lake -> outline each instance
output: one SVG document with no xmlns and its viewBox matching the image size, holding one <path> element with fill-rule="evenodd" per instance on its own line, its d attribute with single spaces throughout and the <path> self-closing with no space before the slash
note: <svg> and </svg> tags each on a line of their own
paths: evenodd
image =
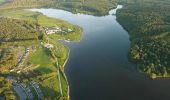
<svg viewBox="0 0 170 100">
<path fill-rule="evenodd" d="M 71 100 L 170 100 L 170 80 L 161 79 L 157 80 L 151 80 L 144 74 L 136 70 L 136 66 L 130 63 L 127 57 L 130 46 L 130 42 L 128 33 L 124 30 L 120 24 L 116 21 L 115 10 L 111 10 L 107 16 L 101 16 L 101 17 L 82 14 L 74 14 L 63 10 L 53 9 L 32 9 L 32 11 L 37 11 L 42 13 L 50 17 L 59 18 L 67 21 L 73 24 L 81 26 L 83 28 L 84 32 L 83 38 L 81 42 L 76 42 L 64 43 L 70 47 L 71 52 L 69 60 L 65 68 L 66 73 L 69 81 L 70 89 L 70 96 Z M 121 8 L 119 5 L 119 9 Z"/>
</svg>

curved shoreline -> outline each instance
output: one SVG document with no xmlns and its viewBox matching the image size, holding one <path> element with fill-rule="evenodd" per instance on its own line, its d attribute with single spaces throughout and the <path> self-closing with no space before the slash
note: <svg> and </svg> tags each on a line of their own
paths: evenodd
<svg viewBox="0 0 170 100">
<path fill-rule="evenodd" d="M 67 94 L 67 99 L 70 100 L 70 91 L 69 87 L 70 89 L 67 77 L 65 73 L 65 66 L 67 63 L 69 59 L 70 53 L 70 49 L 68 47 L 68 56 L 63 65 L 62 64 L 63 71 L 62 71 L 68 86 L 67 89 L 68 87 Z"/>
<path fill-rule="evenodd" d="M 70 57 L 70 48 L 64 45 L 68 49 L 68 56 L 63 65 L 62 65 L 62 68 L 64 68 L 64 70 L 63 70 L 63 74 L 65 78 L 68 85 L 68 91 L 67 91 L 68 93 L 67 93 L 67 99 L 70 100 L 70 86 L 69 86 L 68 79 L 64 71 L 65 71 L 65 66 L 66 66 L 66 64 L 67 64 Z M 113 9 L 110 9 L 110 11 L 109 10 L 107 15 L 112 15 L 113 14 L 116 15 L 116 11 L 122 8 L 123 8 L 123 5 L 117 5 L 117 7 Z M 80 42 L 82 39 L 83 38 L 83 35 L 81 36 L 80 40 L 78 40 L 77 42 Z M 61 40 L 65 42 L 72 42 L 72 41 L 67 41 L 67 40 Z M 115 10 L 115 13 L 113 12 L 113 13 L 110 13 L 110 11 Z M 61 43 L 64 44 L 64 43 Z M 83 33 L 85 33 L 83 32 Z M 104 15 L 105 16 L 105 15 Z M 82 29 L 83 30 L 83 29 Z M 74 42 L 74 41 L 73 41 Z"/>
</svg>

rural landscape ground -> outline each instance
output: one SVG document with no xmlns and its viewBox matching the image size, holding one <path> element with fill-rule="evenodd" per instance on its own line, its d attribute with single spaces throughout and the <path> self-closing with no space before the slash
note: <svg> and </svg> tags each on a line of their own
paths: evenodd
<svg viewBox="0 0 170 100">
<path fill-rule="evenodd" d="M 170 5 L 170 0 L 97 0 L 25 0 L 0 0 L 0 100 L 37 100 L 41 99 L 46 100 L 65 100 L 69 99 L 69 84 L 64 69 L 65 65 L 69 59 L 70 51 L 69 47 L 66 46 L 60 42 L 62 40 L 68 42 L 72 41 L 76 42 L 80 42 L 83 37 L 83 28 L 63 20 L 49 17 L 38 12 L 33 12 L 29 9 L 36 8 L 47 8 L 60 9 L 75 13 L 79 13 L 96 16 L 106 16 L 110 10 L 116 8 L 119 3 L 124 6 L 116 12 L 117 20 L 129 34 L 131 45 L 128 56 L 127 57 L 131 63 L 135 64 L 140 72 L 145 73 L 149 77 L 153 79 L 160 78 L 170 78 Z"/>
</svg>

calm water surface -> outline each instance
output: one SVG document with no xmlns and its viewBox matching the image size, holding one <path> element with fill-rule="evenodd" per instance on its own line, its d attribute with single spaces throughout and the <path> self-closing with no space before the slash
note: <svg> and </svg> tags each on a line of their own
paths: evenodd
<svg viewBox="0 0 170 100">
<path fill-rule="evenodd" d="M 136 70 L 134 65 L 128 62 L 127 56 L 130 45 L 129 37 L 128 34 L 116 20 L 116 16 L 111 14 L 106 16 L 100 17 L 93 16 L 89 15 L 79 14 L 73 14 L 69 12 L 61 10 L 53 9 L 32 9 L 32 11 L 37 11 L 42 13 L 50 17 L 59 18 L 80 26 L 84 29 L 84 35 L 82 41 L 79 43 L 67 43 L 71 50 L 70 58 L 66 66 L 65 71 L 68 77 L 70 88 L 70 96 L 72 100 L 170 100 L 170 80 L 151 80 L 147 78 L 144 74 L 140 73 Z M 115 11 L 111 11 L 110 13 L 115 13 Z"/>
</svg>

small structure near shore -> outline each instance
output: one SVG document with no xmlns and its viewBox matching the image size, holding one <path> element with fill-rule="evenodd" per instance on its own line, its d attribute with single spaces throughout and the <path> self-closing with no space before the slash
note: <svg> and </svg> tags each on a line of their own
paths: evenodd
<svg viewBox="0 0 170 100">
<path fill-rule="evenodd" d="M 48 35 L 58 33 L 62 33 L 66 34 L 73 31 L 72 29 L 63 27 L 53 27 L 51 28 L 47 28 L 45 29 L 45 33 Z"/>
<path fill-rule="evenodd" d="M 57 27 L 52 27 L 54 28 L 47 28 L 46 27 L 45 32 L 47 35 L 57 33 L 62 31 L 61 28 Z"/>
<path fill-rule="evenodd" d="M 51 44 L 47 44 L 44 46 L 48 49 L 55 47 Z"/>
</svg>

